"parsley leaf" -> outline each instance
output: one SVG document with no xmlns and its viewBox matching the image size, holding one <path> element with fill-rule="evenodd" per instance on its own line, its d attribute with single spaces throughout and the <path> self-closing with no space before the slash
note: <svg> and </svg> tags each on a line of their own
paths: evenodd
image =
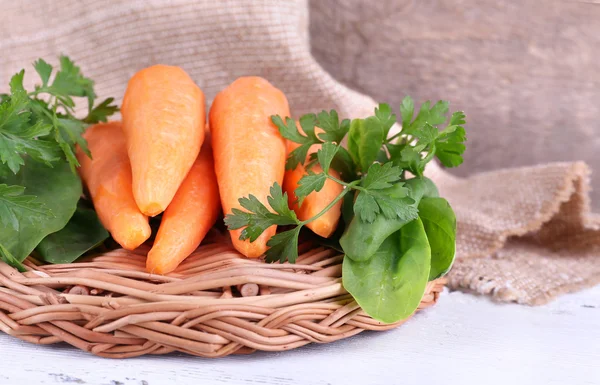
<svg viewBox="0 0 600 385">
<path fill-rule="evenodd" d="M 295 212 L 289 208 L 288 203 L 288 196 L 287 192 L 283 193 L 281 186 L 276 183 L 270 188 L 270 196 L 267 197 L 267 200 L 270 206 L 276 213 L 285 218 L 290 220 L 290 223 L 286 222 L 281 224 L 290 224 L 297 223 L 297 218 Z"/>
<path fill-rule="evenodd" d="M 396 115 L 392 113 L 391 107 L 388 104 L 382 103 L 375 109 L 375 115 L 380 122 L 382 126 L 384 134 L 384 138 L 387 138 L 389 132 L 394 123 L 396 123 Z"/>
<path fill-rule="evenodd" d="M 436 150 L 435 155 L 445 167 L 455 167 L 460 165 L 463 161 L 462 155 L 466 148 L 464 144 L 466 137 L 465 129 L 462 127 L 457 127 L 454 131 L 448 134 L 442 133 L 435 142 Z"/>
<path fill-rule="evenodd" d="M 353 207 L 355 214 L 359 216 L 361 220 L 372 224 L 380 210 L 378 205 L 375 199 L 371 194 L 364 192 L 360 192 L 357 197 L 354 203 Z"/>
<path fill-rule="evenodd" d="M 293 229 L 278 233 L 269 239 L 267 245 L 269 248 L 266 253 L 266 262 L 274 262 L 278 261 L 282 263 L 287 260 L 291 263 L 295 263 L 298 256 L 298 240 L 300 231 L 303 226 L 298 226 Z"/>
<path fill-rule="evenodd" d="M 91 110 L 83 121 L 88 124 L 93 124 L 101 122 L 107 122 L 109 116 L 114 114 L 120 110 L 116 105 L 111 104 L 114 102 L 114 98 L 111 97 L 106 99 L 96 106 Z"/>
<path fill-rule="evenodd" d="M 344 119 L 340 124 L 338 115 L 335 110 L 331 110 L 328 114 L 325 110 L 321 112 L 317 115 L 317 121 L 316 125 L 325 131 L 317 135 L 323 141 L 333 142 L 339 144 L 348 132 L 350 127 L 350 120 Z"/>
<path fill-rule="evenodd" d="M 12 94 L 0 106 L 0 161 L 8 166 L 16 174 L 24 163 L 23 155 L 27 154 L 39 161 L 49 164 L 60 159 L 59 150 L 55 143 L 44 139 L 36 139 L 49 134 L 52 128 L 43 122 L 31 122 L 30 102 L 25 92 L 22 91 L 23 71 L 12 77 L 11 84 Z"/>
<path fill-rule="evenodd" d="M 307 135 L 302 135 L 293 119 L 286 117 L 285 121 L 278 115 L 271 116 L 271 120 L 277 127 L 281 135 L 285 138 L 300 145 L 290 153 L 286 162 L 286 170 L 294 170 L 298 165 L 305 162 L 309 149 L 314 144 L 322 143 L 316 136 L 314 130 L 316 120 L 316 116 L 313 114 L 309 114 L 301 117 L 299 122 L 302 129 Z"/>
<path fill-rule="evenodd" d="M 82 74 L 80 69 L 71 59 L 66 56 L 60 56 L 60 70 L 56 73 L 53 83 L 45 91 L 58 99 L 66 109 L 74 109 L 75 103 L 72 97 L 86 97 L 88 100 L 88 106 L 91 111 L 96 95 L 94 89 L 94 82 Z"/>
<path fill-rule="evenodd" d="M 409 197 L 409 190 L 402 185 L 400 182 L 398 187 L 388 189 L 385 191 L 373 193 L 373 194 L 382 214 L 387 218 L 392 219 L 398 219 L 403 221 L 415 219 L 418 215 L 418 209 L 414 206 L 415 200 Z"/>
<path fill-rule="evenodd" d="M 318 161 L 322 168 L 323 172 L 328 173 L 330 168 L 331 163 L 337 152 L 339 147 L 332 143 L 327 142 L 323 144 L 317 153 L 317 157 Z"/>
<path fill-rule="evenodd" d="M 405 144 L 403 145 L 398 145 L 388 144 L 387 147 L 390 153 L 390 157 L 393 162 L 393 164 L 401 168 L 409 171 L 413 174 L 419 176 L 423 174 L 425 165 L 422 161 L 422 158 L 419 152 L 415 151 L 414 147 Z"/>
<path fill-rule="evenodd" d="M 412 119 L 414 112 L 414 101 L 410 96 L 406 96 L 402 101 L 400 106 L 400 110 L 402 118 L 402 128 L 404 132 L 408 128 Z"/>
<path fill-rule="evenodd" d="M 283 193 L 280 185 L 276 183 L 270 188 L 270 194 L 267 198 L 268 203 L 275 213 L 271 212 L 256 196 L 250 195 L 247 197 L 243 197 L 238 200 L 240 204 L 247 212 L 236 208 L 232 209 L 232 213 L 225 216 L 225 223 L 229 230 L 233 230 L 243 228 L 240 236 L 240 240 L 244 240 L 249 239 L 251 243 L 256 240 L 266 229 L 274 225 L 290 225 L 297 224 L 298 220 L 295 213 L 288 206 L 288 198 L 287 193 Z"/>
<path fill-rule="evenodd" d="M 52 80 L 53 67 L 42 59 L 37 60 L 33 65 L 43 84 L 35 86 L 35 91 L 27 93 L 23 85 L 25 70 L 21 71 L 12 77 L 10 83 L 10 95 L 4 96 L 0 105 L 0 161 L 8 166 L 14 174 L 24 165 L 23 157 L 28 156 L 37 161 L 50 165 L 65 157 L 74 171 L 79 164 L 75 156 L 75 146 L 78 145 L 89 154 L 86 143 L 82 136 L 86 124 L 105 120 L 119 109 L 113 103 L 114 99 L 110 98 L 94 107 L 95 94 L 93 81 L 82 74 L 80 69 L 67 56 L 61 56 L 60 67 Z M 88 117 L 82 120 L 74 116 L 75 101 L 73 97 L 86 97 L 88 102 Z M 47 96 L 46 100 L 40 97 L 43 95 Z"/>
<path fill-rule="evenodd" d="M 361 185 L 365 188 L 373 190 L 385 189 L 391 187 L 393 183 L 397 181 L 401 178 L 402 170 L 389 162 L 384 164 L 374 163 L 370 166 L 367 174 Z"/>
<path fill-rule="evenodd" d="M 466 135 L 464 130 L 465 116 L 463 112 L 454 112 L 450 117 L 448 125 L 441 131 L 436 127 L 447 121 L 448 101 L 439 101 L 432 106 L 429 101 L 423 103 L 416 118 L 412 120 L 414 113 L 414 103 L 410 97 L 406 97 L 402 102 L 400 109 L 402 114 L 403 128 L 396 143 L 388 141 L 386 147 L 390 155 L 390 159 L 397 166 L 407 170 L 418 176 L 422 176 L 427 163 L 436 156 L 445 167 L 456 167 L 463 162 L 462 154 L 465 150 Z"/>
<path fill-rule="evenodd" d="M 428 145 L 434 142 L 438 137 L 439 132 L 437 128 L 428 123 L 425 123 L 422 129 L 414 134 L 417 139 L 418 137 L 418 144 L 414 146 L 414 151 L 420 152 L 426 149 Z"/>
<path fill-rule="evenodd" d="M 295 194 L 298 199 L 298 203 L 300 206 L 305 197 L 314 191 L 320 191 L 323 187 L 327 178 L 325 173 L 310 173 L 303 176 L 298 182 L 298 186 L 295 190 Z"/>
<path fill-rule="evenodd" d="M 46 87 L 48 84 L 53 68 L 52 66 L 42 59 L 41 58 L 34 62 L 34 68 L 40 77 L 42 81 L 42 87 Z"/>
<path fill-rule="evenodd" d="M 409 190 L 400 182 L 390 187 L 378 190 L 364 190 L 359 193 L 353 207 L 355 213 L 362 221 L 370 223 L 374 221 L 379 213 L 389 219 L 398 219 L 403 220 L 416 218 L 418 211 L 413 205 L 415 201 L 409 195 Z"/>
</svg>

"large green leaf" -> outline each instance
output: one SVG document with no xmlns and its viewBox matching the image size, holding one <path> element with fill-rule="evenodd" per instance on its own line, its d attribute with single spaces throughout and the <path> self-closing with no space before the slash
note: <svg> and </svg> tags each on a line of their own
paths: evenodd
<svg viewBox="0 0 600 385">
<path fill-rule="evenodd" d="M 454 212 L 448 202 L 442 198 L 437 197 L 433 198 L 423 198 L 419 204 L 419 216 L 423 223 L 431 249 L 431 268 L 429 280 L 434 280 L 446 274 L 450 269 L 453 263 L 455 256 L 456 234 L 456 220 Z"/>
<path fill-rule="evenodd" d="M 45 208 L 50 210 L 51 215 L 41 215 L 25 208 L 12 211 L 19 226 L 4 226 L 0 231 L 0 242 L 18 261 L 23 261 L 46 236 L 63 228 L 67 223 L 75 211 L 82 190 L 81 183 L 77 175 L 72 172 L 67 162 L 63 161 L 54 163 L 54 167 L 50 167 L 44 164 L 28 160 L 17 175 L 7 175 L 0 183 L 25 187 L 24 193 L 28 196 L 35 196 L 37 203 L 43 204 Z"/>
<path fill-rule="evenodd" d="M 384 130 L 381 122 L 375 117 L 371 117 L 364 119 L 355 119 L 351 122 L 348 139 L 348 150 L 353 159 L 354 163 L 359 166 L 360 170 L 365 173 L 376 159 L 378 155 L 384 139 Z"/>
<path fill-rule="evenodd" d="M 94 210 L 86 208 L 83 205 L 79 204 L 75 212 L 65 227 L 60 230 L 45 237 L 38 246 L 36 250 L 45 261 L 51 263 L 70 263 L 74 261 L 86 252 L 92 249 L 107 239 L 109 235 L 100 222 Z"/>
<path fill-rule="evenodd" d="M 372 257 L 365 261 L 359 262 L 347 257 L 343 261 L 343 284 L 346 290 L 350 293 L 365 312 L 375 319 L 387 323 L 392 323 L 409 317 L 417 308 L 424 294 L 429 276 L 431 257 L 431 251 L 423 225 L 420 219 L 415 219 L 387 238 Z"/>
<path fill-rule="evenodd" d="M 347 257 L 357 261 L 364 261 L 370 259 L 380 247 L 387 238 L 414 219 L 414 217 L 388 219 L 383 214 L 378 214 L 372 223 L 365 222 L 355 215 L 347 226 L 346 230 L 340 239 L 340 243 Z M 404 186 L 409 188 L 410 192 L 409 197 L 415 201 L 412 208 L 416 209 L 422 197 L 434 196 L 438 196 L 438 192 L 433 182 L 427 178 L 413 178 L 405 181 Z"/>
</svg>

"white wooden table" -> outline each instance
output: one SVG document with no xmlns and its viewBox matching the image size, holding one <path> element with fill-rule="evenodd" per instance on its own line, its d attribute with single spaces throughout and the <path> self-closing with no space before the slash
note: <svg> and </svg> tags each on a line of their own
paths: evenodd
<svg viewBox="0 0 600 385">
<path fill-rule="evenodd" d="M 237 356 L 220 359 L 203 359 L 179 355 L 119 360 L 101 359 L 65 346 L 32 346 L 0 333 L 0 385 L 66 384 L 139 385 L 270 384 L 274 385 L 381 384 L 389 385 L 400 384 L 486 384 L 563 384 L 567 385 L 600 384 L 600 286 L 563 297 L 546 306 L 534 308 L 517 305 L 501 305 L 484 298 L 458 292 L 444 294 L 437 306 L 420 314 L 396 330 L 380 333 L 363 333 L 352 338 L 328 345 L 312 345 L 293 351 L 278 353 L 259 353 L 248 356 Z"/>
</svg>

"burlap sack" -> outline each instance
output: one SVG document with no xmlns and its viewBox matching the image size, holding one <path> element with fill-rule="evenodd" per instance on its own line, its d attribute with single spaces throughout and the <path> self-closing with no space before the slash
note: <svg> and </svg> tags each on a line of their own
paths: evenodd
<svg viewBox="0 0 600 385">
<path fill-rule="evenodd" d="M 39 57 L 52 58 L 61 53 L 69 55 L 97 82 L 97 91 L 101 97 L 112 96 L 121 99 L 128 79 L 135 71 L 152 64 L 163 63 L 181 66 L 195 79 L 210 101 L 219 90 L 237 77 L 251 74 L 265 77 L 285 92 L 289 99 L 293 115 L 333 108 L 343 116 L 363 116 L 371 113 L 375 104 L 371 98 L 351 90 L 337 82 L 321 68 L 310 54 L 307 5 L 305 1 L 150 1 L 40 0 L 22 1 L 0 0 L 0 31 L 0 92 L 5 90 L 10 76 Z M 492 172 L 461 179 L 451 176 L 434 165 L 428 171 L 456 211 L 459 222 L 458 258 L 450 277 L 450 287 L 476 290 L 502 300 L 531 304 L 543 303 L 557 294 L 597 283 L 600 279 L 600 221 L 589 216 L 588 187 L 588 167 L 581 163 L 557 163 L 533 167 Z"/>
</svg>

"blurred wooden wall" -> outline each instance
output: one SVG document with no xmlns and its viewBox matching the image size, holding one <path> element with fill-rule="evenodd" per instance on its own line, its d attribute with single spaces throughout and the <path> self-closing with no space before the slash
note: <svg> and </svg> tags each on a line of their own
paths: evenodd
<svg viewBox="0 0 600 385">
<path fill-rule="evenodd" d="M 451 102 L 451 108 L 465 110 L 467 114 L 469 143 L 465 166 L 455 172 L 461 175 L 497 168 L 530 165 L 542 162 L 584 160 L 595 169 L 593 203 L 596 211 L 600 211 L 600 1 L 570 1 L 436 0 L 311 0 L 310 5 L 310 26 L 312 50 L 318 61 L 336 78 L 355 89 L 397 106 L 404 95 L 410 95 L 419 101 L 442 98 Z"/>
</svg>

